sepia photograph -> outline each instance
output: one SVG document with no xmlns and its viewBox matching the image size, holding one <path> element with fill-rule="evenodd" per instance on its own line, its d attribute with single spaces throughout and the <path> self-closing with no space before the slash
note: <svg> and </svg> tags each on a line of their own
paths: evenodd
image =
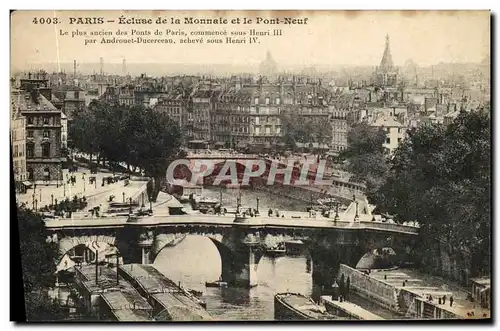
<svg viewBox="0 0 500 331">
<path fill-rule="evenodd" d="M 491 12 L 487 10 L 360 10 L 10 10 L 10 106 L 11 280 L 11 310 L 24 311 L 24 318 L 14 320 L 32 322 L 255 322 L 318 321 L 332 323 L 387 321 L 413 324 L 419 321 L 492 322 L 492 208 Z"/>
</svg>

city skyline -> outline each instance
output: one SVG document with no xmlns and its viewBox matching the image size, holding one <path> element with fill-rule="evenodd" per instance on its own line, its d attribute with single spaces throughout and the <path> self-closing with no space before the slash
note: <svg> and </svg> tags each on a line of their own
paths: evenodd
<svg viewBox="0 0 500 331">
<path fill-rule="evenodd" d="M 268 50 L 279 65 L 278 69 L 313 66 L 378 66 L 385 46 L 385 36 L 389 34 L 394 64 L 400 66 L 410 60 L 421 66 L 429 66 L 441 63 L 477 63 L 489 56 L 490 42 L 490 23 L 488 11 L 402 12 L 385 11 L 343 12 L 326 12 L 322 11 L 294 12 L 295 17 L 310 17 L 308 25 L 286 25 L 196 25 L 194 29 L 207 30 L 233 30 L 252 29 L 267 30 L 280 27 L 283 31 L 283 36 L 262 38 L 262 43 L 258 45 L 241 44 L 195 45 L 189 44 L 163 45 L 99 44 L 83 46 L 83 40 L 59 35 L 58 29 L 92 31 L 124 29 L 122 25 L 108 23 L 102 27 L 63 24 L 48 26 L 35 25 L 27 20 L 33 15 L 28 11 L 13 13 L 11 20 L 11 36 L 13 40 L 27 40 L 31 42 L 13 43 L 11 50 L 11 65 L 14 70 L 49 64 L 63 65 L 75 61 L 79 63 L 99 62 L 100 57 L 104 58 L 106 64 L 121 64 L 125 57 L 129 66 L 135 64 L 168 64 L 201 65 L 221 64 L 246 67 L 258 66 Z M 102 11 L 102 16 L 106 18 L 117 18 L 122 14 L 135 17 L 182 17 L 187 16 L 210 17 L 211 12 L 138 12 Z M 277 12 L 234 12 L 217 12 L 224 17 L 260 16 L 270 17 Z M 69 16 L 84 16 L 86 11 L 70 12 L 58 11 L 56 16 L 67 23 Z M 157 26 L 152 24 L 148 28 L 193 30 L 193 26 L 181 25 L 177 26 L 167 25 Z M 132 26 L 137 29 L 146 29 L 145 26 Z M 40 13 L 54 15 L 53 11 Z"/>
</svg>

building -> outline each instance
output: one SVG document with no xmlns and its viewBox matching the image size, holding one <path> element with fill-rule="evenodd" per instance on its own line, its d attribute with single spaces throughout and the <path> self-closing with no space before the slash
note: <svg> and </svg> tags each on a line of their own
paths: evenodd
<svg viewBox="0 0 500 331">
<path fill-rule="evenodd" d="M 347 139 L 348 127 L 349 129 L 348 115 L 351 111 L 347 108 L 340 109 L 333 109 L 331 114 L 330 121 L 332 128 L 332 133 L 331 150 L 338 152 L 346 150 L 348 146 Z"/>
<path fill-rule="evenodd" d="M 67 149 L 68 147 L 68 124 L 67 117 L 62 111 L 61 114 L 61 149 Z"/>
<path fill-rule="evenodd" d="M 386 131 L 386 140 L 383 146 L 389 154 L 392 154 L 406 136 L 406 126 L 395 120 L 393 116 L 383 114 L 372 123 L 369 125 L 381 128 Z"/>
<path fill-rule="evenodd" d="M 20 98 L 21 94 L 19 90 L 15 91 L 11 91 L 11 96 L 12 100 L 11 105 L 11 148 L 13 164 L 14 180 L 20 183 L 27 180 L 25 145 L 26 141 L 25 126 L 26 124 L 25 117 L 21 115 L 18 105 L 19 103 L 14 101 L 15 100 Z M 21 186 L 19 186 L 20 190 Z"/>
<path fill-rule="evenodd" d="M 273 58 L 272 57 L 271 53 L 269 51 L 266 53 L 266 57 L 265 60 L 261 62 L 260 67 L 260 75 L 265 76 L 270 78 L 274 78 L 277 74 L 278 72 L 277 65 Z"/>
<path fill-rule="evenodd" d="M 192 133 L 192 140 L 207 142 L 211 141 L 212 135 L 212 123 L 211 125 L 213 111 L 216 107 L 215 105 L 222 92 L 222 88 L 220 85 L 210 82 L 202 82 L 196 86 L 191 96 L 192 106 L 188 109 L 188 113 L 192 113 L 192 117 L 188 114 L 187 118 L 188 122 L 188 126 Z"/>
<path fill-rule="evenodd" d="M 478 278 L 472 278 L 471 280 L 472 288 L 471 292 L 472 298 L 480 304 L 484 308 L 491 308 L 491 282 L 490 277 L 480 277 Z"/>
<path fill-rule="evenodd" d="M 398 81 L 398 70 L 394 65 L 390 48 L 389 35 L 386 36 L 385 49 L 381 61 L 380 66 L 376 68 L 376 70 L 373 77 L 374 81 L 374 85 L 380 87 L 397 87 Z"/>
<path fill-rule="evenodd" d="M 17 91 L 13 100 L 13 108 L 25 118 L 25 151 L 27 180 L 31 182 L 49 184 L 58 184 L 62 177 L 62 163 L 64 160 L 61 156 L 61 137 L 62 139 L 61 111 L 54 107 L 50 101 L 52 95 L 44 71 L 34 74 L 29 73 L 27 78 L 21 79 L 21 86 L 19 91 Z"/>
<path fill-rule="evenodd" d="M 62 110 L 67 117 L 67 120 L 71 121 L 75 116 L 79 112 L 84 110 L 86 105 L 86 92 L 81 88 L 77 86 L 71 85 L 57 85 L 53 87 L 52 92 L 57 99 L 61 101 L 63 105 Z"/>
</svg>

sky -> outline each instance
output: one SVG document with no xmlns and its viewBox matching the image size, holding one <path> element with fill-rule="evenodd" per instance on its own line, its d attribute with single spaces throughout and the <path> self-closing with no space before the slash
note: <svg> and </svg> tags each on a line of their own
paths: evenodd
<svg viewBox="0 0 500 331">
<path fill-rule="evenodd" d="M 446 62 L 478 62 L 490 54 L 490 11 L 484 11 L 326 11 L 283 11 L 279 12 L 233 11 L 127 11 L 16 11 L 11 16 L 11 68 L 21 69 L 41 63 L 98 62 L 102 56 L 105 63 L 121 63 L 124 57 L 128 63 L 154 63 L 213 64 L 256 65 L 265 58 L 266 52 L 270 51 L 275 61 L 281 66 L 346 65 L 373 66 L 379 65 L 385 46 L 385 35 L 389 35 L 392 55 L 395 65 L 403 65 L 409 58 L 419 65 L 426 66 Z M 282 36 L 260 38 L 260 44 L 100 44 L 101 37 L 97 37 L 97 44 L 84 45 L 85 37 L 71 38 L 72 32 L 110 31 L 114 33 L 118 30 L 153 30 L 157 28 L 163 31 L 181 29 L 188 33 L 194 30 L 241 31 L 282 29 Z M 178 18 L 182 21 L 184 17 L 241 19 L 258 17 L 267 18 L 285 17 L 308 18 L 307 24 L 297 25 L 267 24 L 187 25 L 182 24 L 146 25 L 135 25 L 117 24 L 121 15 L 127 18 Z M 103 17 L 105 24 L 69 24 L 70 17 L 76 18 L 93 17 Z M 34 18 L 58 18 L 59 24 L 41 24 L 32 22 Z M 61 31 L 68 31 L 68 36 L 61 35 Z"/>
</svg>

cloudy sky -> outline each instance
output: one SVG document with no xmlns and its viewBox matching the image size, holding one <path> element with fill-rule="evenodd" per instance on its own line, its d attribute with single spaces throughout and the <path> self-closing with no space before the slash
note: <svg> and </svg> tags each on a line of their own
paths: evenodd
<svg viewBox="0 0 500 331">
<path fill-rule="evenodd" d="M 259 63 L 264 58 L 266 51 L 270 51 L 276 61 L 283 66 L 302 65 L 378 65 L 384 49 L 385 37 L 389 33 L 393 60 L 398 65 L 403 65 L 409 58 L 421 65 L 432 65 L 441 62 L 479 62 L 490 53 L 490 13 L 486 11 L 407 12 L 373 11 L 347 12 L 343 11 L 255 12 L 227 11 L 223 12 L 139 11 L 122 12 L 118 11 L 17 11 L 11 15 L 11 63 L 13 68 L 23 68 L 41 63 L 96 62 L 103 56 L 105 63 L 120 63 L 124 57 L 128 63 L 182 63 L 186 64 L 221 63 L 242 65 Z M 92 31 L 143 30 L 182 29 L 188 33 L 193 30 L 246 31 L 252 29 L 267 31 L 277 28 L 282 29 L 283 36 L 262 38 L 260 44 L 138 44 L 100 44 L 100 37 L 96 37 L 98 43 L 84 46 L 85 37 L 71 38 L 72 32 L 78 30 L 88 34 Z M 225 25 L 119 25 L 118 20 L 121 15 L 130 18 L 185 18 L 183 17 L 240 19 L 261 17 L 266 18 L 287 17 L 308 18 L 308 23 L 304 25 L 229 24 Z M 88 17 L 103 17 L 105 21 L 114 19 L 114 23 L 87 25 L 69 25 L 69 17 L 79 18 Z M 58 17 L 59 24 L 33 24 L 34 17 Z M 60 36 L 60 30 L 69 31 L 69 36 Z"/>
</svg>

